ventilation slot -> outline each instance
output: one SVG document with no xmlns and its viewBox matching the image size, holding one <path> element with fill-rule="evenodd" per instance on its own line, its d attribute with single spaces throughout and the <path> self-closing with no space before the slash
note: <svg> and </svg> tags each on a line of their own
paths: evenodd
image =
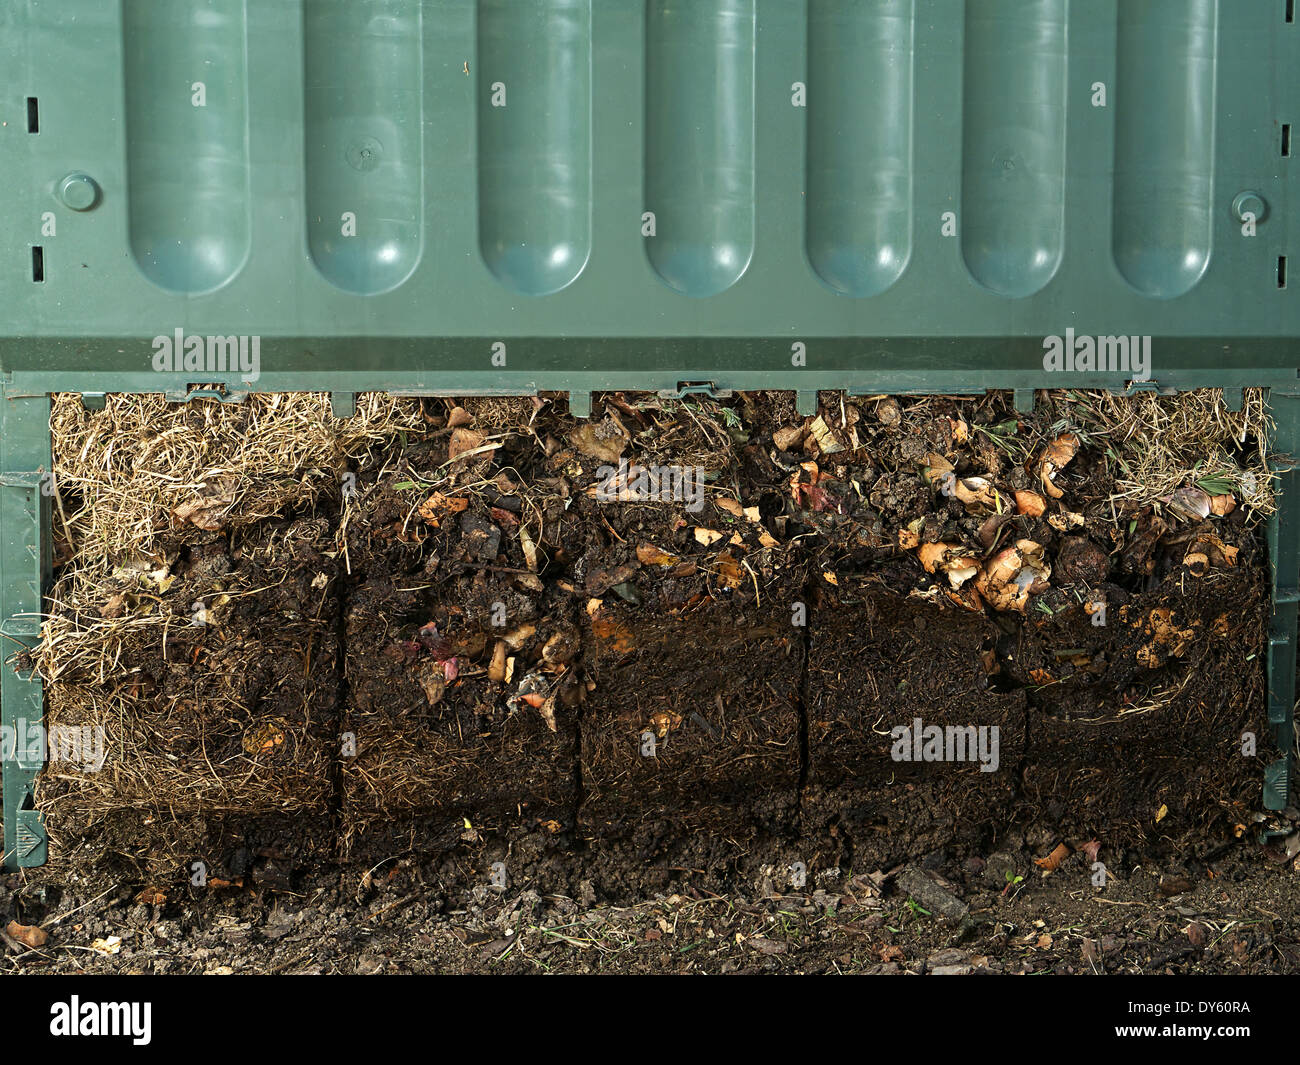
<svg viewBox="0 0 1300 1065">
<path fill-rule="evenodd" d="M 32 278 L 33 282 L 40 283 L 44 282 L 45 278 L 43 250 L 43 246 L 33 246 L 31 250 L 32 252 Z"/>
<path fill-rule="evenodd" d="M 37 97 L 28 97 L 26 101 L 27 109 L 27 120 L 28 132 L 32 134 L 39 133 L 39 109 Z"/>
</svg>

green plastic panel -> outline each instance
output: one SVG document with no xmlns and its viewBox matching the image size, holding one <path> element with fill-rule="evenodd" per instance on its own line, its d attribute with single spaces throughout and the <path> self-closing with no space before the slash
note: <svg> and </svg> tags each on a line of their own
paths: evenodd
<svg viewBox="0 0 1300 1065">
<path fill-rule="evenodd" d="M 5 645 L 0 660 L 0 722 L 3 726 L 2 787 L 4 805 L 3 868 L 41 865 L 46 859 L 46 835 L 35 804 L 34 781 L 45 760 L 43 693 L 20 656 L 38 643 L 43 609 L 42 595 L 50 574 L 49 517 L 51 458 L 49 428 L 50 402 L 48 396 L 4 396 L 0 401 L 0 640 Z"/>
<path fill-rule="evenodd" d="M 199 380 L 233 388 L 509 392 L 683 385 L 907 391 L 1129 385 L 1133 365 L 1051 372 L 1043 367 L 1046 336 L 1151 336 L 1150 378 L 1164 388 L 1294 382 L 1300 306 L 1296 296 L 1297 172 L 1286 135 L 1300 110 L 1300 27 L 1287 0 L 384 0 L 9 0 L 0 9 L 0 365 L 25 387 L 180 391 Z M 256 337 L 258 365 L 223 369 L 209 343 L 188 370 L 154 369 L 154 337 Z"/>
</svg>

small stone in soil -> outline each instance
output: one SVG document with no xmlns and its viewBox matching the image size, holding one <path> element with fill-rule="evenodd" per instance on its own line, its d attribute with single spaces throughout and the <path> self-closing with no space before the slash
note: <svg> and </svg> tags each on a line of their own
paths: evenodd
<svg viewBox="0 0 1300 1065">
<path fill-rule="evenodd" d="M 933 915 L 954 919 L 966 916 L 969 907 L 949 891 L 937 884 L 918 868 L 909 865 L 898 875 L 896 883 L 900 891 L 912 899 Z"/>
</svg>

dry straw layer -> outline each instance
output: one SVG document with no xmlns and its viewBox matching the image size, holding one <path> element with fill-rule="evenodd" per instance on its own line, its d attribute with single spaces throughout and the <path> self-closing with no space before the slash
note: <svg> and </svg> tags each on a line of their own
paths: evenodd
<svg viewBox="0 0 1300 1065">
<path fill-rule="evenodd" d="M 99 772 L 86 772 L 69 763 L 50 763 L 37 788 L 49 829 L 53 859 L 80 853 L 77 842 L 133 854 L 153 865 L 186 859 L 209 819 L 328 812 L 332 791 L 336 656 L 335 522 L 312 515 L 319 504 L 339 505 L 346 469 L 370 452 L 425 428 L 419 400 L 361 396 L 355 418 L 335 419 L 324 393 L 251 396 L 238 406 L 206 401 L 171 405 L 158 395 L 111 395 L 104 411 L 86 411 L 75 394 L 55 397 L 52 421 L 58 506 L 55 532 L 66 563 L 54 588 L 35 663 L 47 686 L 47 725 L 102 728 L 107 759 Z M 191 626 L 194 602 L 207 609 L 206 628 Z"/>
<path fill-rule="evenodd" d="M 1068 404 L 1059 404 L 1085 431 L 1085 436 L 1118 464 L 1115 499 L 1135 507 L 1149 506 L 1183 487 L 1198 484 L 1212 494 L 1233 493 L 1252 514 L 1267 515 L 1274 511 L 1272 477 L 1267 464 L 1267 449 L 1274 424 L 1269 412 L 1265 389 L 1246 389 L 1241 411 L 1228 411 L 1219 389 L 1205 389 L 1167 397 L 1148 392 L 1125 398 L 1107 393 L 1067 393 Z"/>
<path fill-rule="evenodd" d="M 322 494 L 337 493 L 346 464 L 403 434 L 424 429 L 419 401 L 379 393 L 360 396 L 354 418 L 333 418 L 327 393 L 281 393 L 249 396 L 239 404 L 202 401 L 176 405 L 155 394 L 110 396 L 103 411 L 87 412 L 75 394 L 56 396 L 51 419 L 56 481 L 63 506 L 62 532 L 81 556 L 116 560 L 125 553 L 148 551 L 157 533 L 171 525 L 175 509 L 222 491 L 218 516 L 225 525 L 247 524 L 315 502 Z"/>
</svg>

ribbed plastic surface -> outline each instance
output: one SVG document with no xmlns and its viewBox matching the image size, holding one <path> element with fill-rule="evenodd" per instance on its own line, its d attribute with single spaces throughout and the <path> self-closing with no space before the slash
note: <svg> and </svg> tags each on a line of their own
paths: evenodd
<svg viewBox="0 0 1300 1065">
<path fill-rule="evenodd" d="M 1297 179 L 1287 134 L 1300 108 L 1300 28 L 1285 0 L 375 0 L 8 0 L 0 21 L 0 368 L 97 375 L 90 387 L 146 388 L 155 335 L 259 336 L 262 375 L 359 372 L 318 385 L 520 388 L 706 382 L 793 388 L 1044 386 L 1066 383 L 1043 368 L 1044 337 L 1152 336 L 1152 378 L 1165 385 L 1266 383 L 1295 364 L 1300 308 L 1286 262 L 1295 251 Z M 1070 382 L 1119 386 L 1135 374 L 1085 367 Z"/>
</svg>

